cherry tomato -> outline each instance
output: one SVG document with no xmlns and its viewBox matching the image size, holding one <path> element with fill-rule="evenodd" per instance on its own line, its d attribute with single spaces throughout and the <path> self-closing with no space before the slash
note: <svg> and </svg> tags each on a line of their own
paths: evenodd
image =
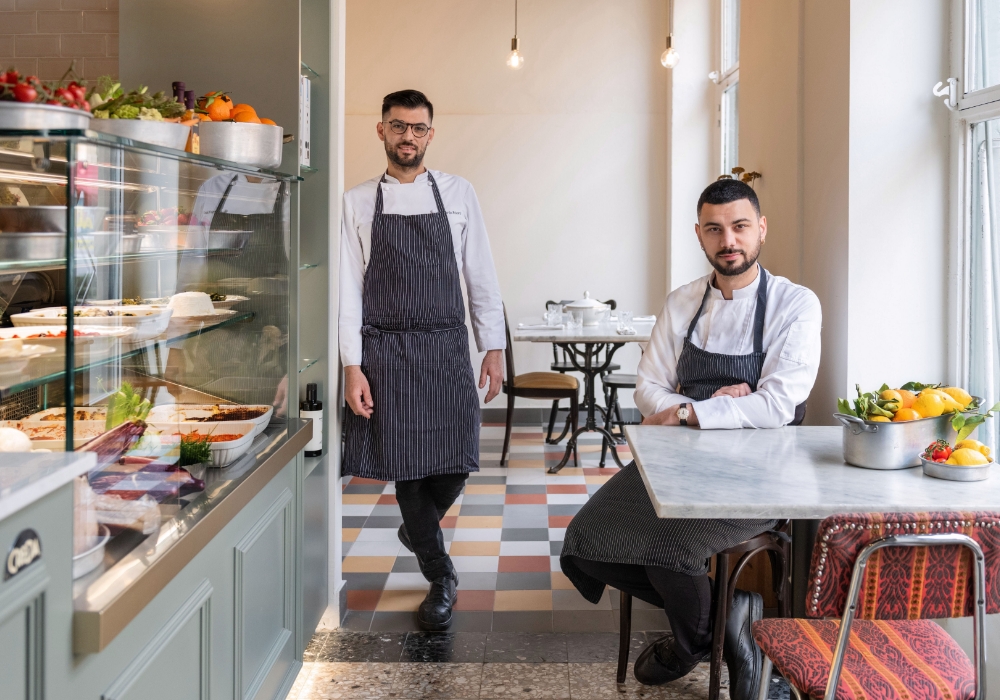
<svg viewBox="0 0 1000 700">
<path fill-rule="evenodd" d="M 51 99 L 47 99 L 45 103 L 49 105 L 52 105 L 61 106 L 61 102 L 59 100 Z"/>
<path fill-rule="evenodd" d="M 18 72 L 15 70 L 10 70 L 0 74 L 0 82 L 5 83 L 13 84 L 18 82 L 19 76 Z"/>
<path fill-rule="evenodd" d="M 34 102 L 37 97 L 37 91 L 29 85 L 21 83 L 14 86 L 13 93 L 16 100 L 20 102 Z"/>
<path fill-rule="evenodd" d="M 70 85 L 69 90 L 73 95 L 77 101 L 84 101 L 86 94 L 86 89 L 79 85 L 74 83 Z"/>
</svg>

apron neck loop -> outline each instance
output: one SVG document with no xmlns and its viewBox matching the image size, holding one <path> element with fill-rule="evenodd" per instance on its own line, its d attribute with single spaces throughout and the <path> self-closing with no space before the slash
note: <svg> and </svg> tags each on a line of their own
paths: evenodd
<svg viewBox="0 0 1000 700">
<path fill-rule="evenodd" d="M 759 281 L 756 298 L 754 325 L 754 353 L 763 353 L 763 337 L 767 298 L 767 284 L 768 276 L 765 269 L 758 262 L 759 274 Z M 698 310 L 690 323 L 687 331 L 686 340 L 690 342 L 695 328 L 703 312 L 712 290 L 712 282 L 710 278 Z"/>
<path fill-rule="evenodd" d="M 438 187 L 434 178 L 429 169 L 425 170 L 432 189 L 437 209 L 437 214 L 442 215 L 446 215 L 446 213 Z M 383 173 L 380 179 L 377 189 L 375 212 L 377 216 L 383 214 L 383 199 L 382 184 L 386 182 L 386 177 L 387 173 Z"/>
</svg>

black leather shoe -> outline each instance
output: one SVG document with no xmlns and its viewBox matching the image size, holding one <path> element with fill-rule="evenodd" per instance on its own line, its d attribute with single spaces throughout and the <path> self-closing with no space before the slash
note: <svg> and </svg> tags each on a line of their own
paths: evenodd
<svg viewBox="0 0 1000 700">
<path fill-rule="evenodd" d="M 708 657 L 708 653 L 702 658 L 689 663 L 682 662 L 675 654 L 671 648 L 674 639 L 671 635 L 667 635 L 647 645 L 636 660 L 633 672 L 637 681 L 645 685 L 658 686 L 680 678 L 691 672 L 701 660 Z"/>
<path fill-rule="evenodd" d="M 418 621 L 422 629 L 429 631 L 439 631 L 447 629 L 451 625 L 453 614 L 453 608 L 457 595 L 458 575 L 438 579 L 432 582 L 428 593 L 418 610 Z"/>
<path fill-rule="evenodd" d="M 753 639 L 751 633 L 752 623 L 762 618 L 763 606 L 762 597 L 758 594 L 735 589 L 732 607 L 727 620 L 724 644 L 724 655 L 729 673 L 729 691 L 731 700 L 757 700 L 762 664 L 762 652 Z"/>
<path fill-rule="evenodd" d="M 397 534 L 399 540 L 406 549 L 412 553 L 413 553 L 413 549 L 405 530 L 405 526 L 401 524 L 398 529 Z"/>
</svg>

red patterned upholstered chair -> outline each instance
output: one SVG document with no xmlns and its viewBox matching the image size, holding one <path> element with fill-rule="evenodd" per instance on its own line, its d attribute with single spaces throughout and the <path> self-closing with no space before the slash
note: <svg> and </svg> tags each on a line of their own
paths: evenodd
<svg viewBox="0 0 1000 700">
<path fill-rule="evenodd" d="M 984 614 L 1000 612 L 1000 513 L 906 513 L 898 514 L 851 514 L 832 517 L 822 521 L 812 559 L 805 619 L 765 619 L 753 624 L 753 636 L 765 655 L 760 698 L 766 698 L 772 665 L 789 681 L 794 696 L 844 700 L 981 700 L 985 699 L 985 657 Z M 932 618 L 974 617 L 974 663 L 957 644 Z"/>
</svg>

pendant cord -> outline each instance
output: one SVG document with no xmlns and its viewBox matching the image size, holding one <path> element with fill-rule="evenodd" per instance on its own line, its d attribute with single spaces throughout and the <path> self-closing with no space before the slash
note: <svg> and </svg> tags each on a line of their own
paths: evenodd
<svg viewBox="0 0 1000 700">
<path fill-rule="evenodd" d="M 515 38 L 517 35 L 517 31 L 518 5 L 518 0 L 515 0 Z"/>
<path fill-rule="evenodd" d="M 668 34 L 672 34 L 673 22 L 673 0 L 668 0 Z"/>
</svg>

